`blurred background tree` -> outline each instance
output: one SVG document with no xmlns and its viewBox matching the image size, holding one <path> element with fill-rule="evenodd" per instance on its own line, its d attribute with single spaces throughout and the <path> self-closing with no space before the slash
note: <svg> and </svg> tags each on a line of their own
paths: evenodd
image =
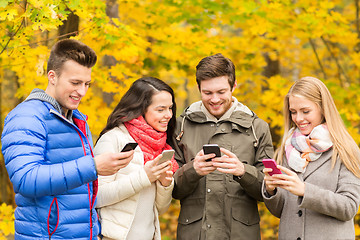
<svg viewBox="0 0 360 240">
<path fill-rule="evenodd" d="M 79 108 L 89 116 L 89 124 L 95 139 L 105 124 L 107 117 L 132 82 L 141 76 L 148 75 L 157 77 L 169 83 L 175 90 L 178 107 L 178 114 L 193 101 L 199 100 L 195 79 L 195 67 L 202 58 L 220 52 L 234 61 L 238 86 L 234 94 L 244 103 L 270 124 L 275 147 L 277 147 L 282 133 L 282 100 L 293 81 L 304 76 L 314 76 L 323 80 L 330 90 L 346 126 L 356 142 L 360 143 L 359 125 L 360 43 L 359 0 L 334 0 L 330 1 L 294 0 L 148 0 L 0 0 L 0 128 L 8 112 L 24 99 L 34 87 L 45 89 L 47 84 L 46 66 L 51 46 L 59 39 L 73 37 L 91 46 L 98 53 L 99 60 L 93 70 L 93 84 Z M 168 212 L 161 217 L 164 239 L 175 239 L 179 202 L 175 200 Z M 276 239 L 278 220 L 270 215 L 264 206 L 260 203 L 262 234 L 264 239 Z M 0 202 L 15 206 L 13 191 L 6 172 L 3 160 L 0 160 Z M 0 239 L 3 224 L 9 211 L 4 207 L 0 214 Z M 360 235 L 358 215 L 356 221 L 356 234 Z"/>
</svg>

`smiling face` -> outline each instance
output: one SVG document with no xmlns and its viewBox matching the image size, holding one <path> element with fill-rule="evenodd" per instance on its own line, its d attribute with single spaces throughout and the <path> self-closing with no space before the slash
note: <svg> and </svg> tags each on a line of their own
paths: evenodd
<svg viewBox="0 0 360 240">
<path fill-rule="evenodd" d="M 156 93 L 152 96 L 151 103 L 148 107 L 145 113 L 144 117 L 147 123 L 151 126 L 156 130 L 160 132 L 166 132 L 170 120 L 173 115 L 172 108 L 173 107 L 172 96 L 169 92 L 165 91 L 161 91 Z"/>
<path fill-rule="evenodd" d="M 85 95 L 89 87 L 91 80 L 91 68 L 83 66 L 76 62 L 72 60 L 67 60 L 63 65 L 60 76 L 51 69 L 48 73 L 49 84 L 45 92 L 52 97 L 60 104 L 66 117 L 68 110 L 73 110 L 77 109 L 79 105 L 81 100 Z"/>
<path fill-rule="evenodd" d="M 227 76 L 222 76 L 220 77 L 213 78 L 206 80 L 202 80 L 199 87 L 200 89 L 202 103 L 203 103 L 205 107 L 209 112 L 211 114 L 217 118 L 221 118 L 232 105 L 232 94 L 235 88 L 236 84 L 231 89 Z"/>
<path fill-rule="evenodd" d="M 322 124 L 323 120 L 323 116 L 319 107 L 316 103 L 298 95 L 291 95 L 289 98 L 289 109 L 291 116 L 292 121 L 294 122 L 304 136 L 310 134 L 314 127 L 318 126 L 318 125 Z"/>
</svg>

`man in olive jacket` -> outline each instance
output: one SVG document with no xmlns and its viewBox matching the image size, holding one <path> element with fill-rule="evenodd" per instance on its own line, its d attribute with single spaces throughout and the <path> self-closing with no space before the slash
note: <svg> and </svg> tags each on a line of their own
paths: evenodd
<svg viewBox="0 0 360 240">
<path fill-rule="evenodd" d="M 234 239 L 239 240 L 260 239 L 259 215 L 256 201 L 262 201 L 261 186 L 263 179 L 263 168 L 262 159 L 273 157 L 273 149 L 271 135 L 267 123 L 259 118 L 247 107 L 238 101 L 232 94 L 236 86 L 235 73 L 235 68 L 230 59 L 225 58 L 221 53 L 202 59 L 197 66 L 196 79 L 201 95 L 201 101 L 191 104 L 178 119 L 174 138 L 172 144 L 176 152 L 175 157 L 181 168 L 174 174 L 175 184 L 173 195 L 174 199 L 180 199 L 181 207 L 178 223 L 177 240 L 195 240 L 199 239 L 214 240 Z M 204 144 L 214 144 L 219 144 L 223 156 L 214 158 L 215 154 L 204 155 L 202 148 Z"/>
</svg>

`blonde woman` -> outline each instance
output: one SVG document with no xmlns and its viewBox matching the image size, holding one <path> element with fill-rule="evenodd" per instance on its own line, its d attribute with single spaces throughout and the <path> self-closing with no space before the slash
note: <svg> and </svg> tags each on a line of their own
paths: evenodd
<svg viewBox="0 0 360 240">
<path fill-rule="evenodd" d="M 265 174 L 263 189 L 264 200 L 267 207 L 273 215 L 280 218 L 279 239 L 355 239 L 354 223 L 353 219 L 357 212 L 360 201 L 360 155 L 359 148 L 347 131 L 339 114 L 330 93 L 323 82 L 313 77 L 304 77 L 293 84 L 284 100 L 284 111 L 285 121 L 284 134 L 281 146 L 276 152 L 275 157 L 282 174 L 268 175 L 273 170 L 267 167 L 263 170 Z"/>
</svg>

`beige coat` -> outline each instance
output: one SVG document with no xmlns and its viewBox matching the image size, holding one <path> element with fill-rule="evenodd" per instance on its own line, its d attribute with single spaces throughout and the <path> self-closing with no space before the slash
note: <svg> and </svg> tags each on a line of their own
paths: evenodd
<svg viewBox="0 0 360 240">
<path fill-rule="evenodd" d="M 284 240 L 294 239 L 311 240 L 324 240 L 355 239 L 354 225 L 353 219 L 357 212 L 360 201 L 360 179 L 356 177 L 342 164 L 338 161 L 331 172 L 331 157 L 332 151 L 329 151 L 316 161 L 310 162 L 304 174 L 297 174 L 305 183 L 305 193 L 303 197 L 298 197 L 281 188 L 278 188 L 276 194 L 269 198 L 265 191 L 264 184 L 263 189 L 264 202 L 272 214 L 280 218 L 279 235 L 279 239 Z M 288 167 L 286 160 L 284 166 Z"/>
<path fill-rule="evenodd" d="M 109 176 L 99 176 L 99 187 L 96 206 L 99 213 L 101 224 L 101 232 L 105 239 L 117 239 L 125 240 L 133 221 L 138 203 L 139 194 L 143 189 L 152 186 L 143 167 L 144 163 L 144 157 L 140 147 L 137 147 L 132 160 L 127 167 L 119 170 L 116 174 Z M 123 124 L 119 128 L 115 128 L 104 134 L 97 143 L 94 149 L 95 156 L 107 152 L 120 152 L 124 145 L 128 142 L 134 142 L 134 141 Z M 154 214 L 156 218 L 154 223 L 155 227 L 155 240 L 161 240 L 160 227 L 158 215 L 164 213 L 168 208 L 172 199 L 171 195 L 173 187 L 173 183 L 168 187 L 163 187 L 157 180 L 156 185 L 156 194 L 154 206 Z M 135 227 L 143 227 L 141 226 L 132 226 Z"/>
</svg>

